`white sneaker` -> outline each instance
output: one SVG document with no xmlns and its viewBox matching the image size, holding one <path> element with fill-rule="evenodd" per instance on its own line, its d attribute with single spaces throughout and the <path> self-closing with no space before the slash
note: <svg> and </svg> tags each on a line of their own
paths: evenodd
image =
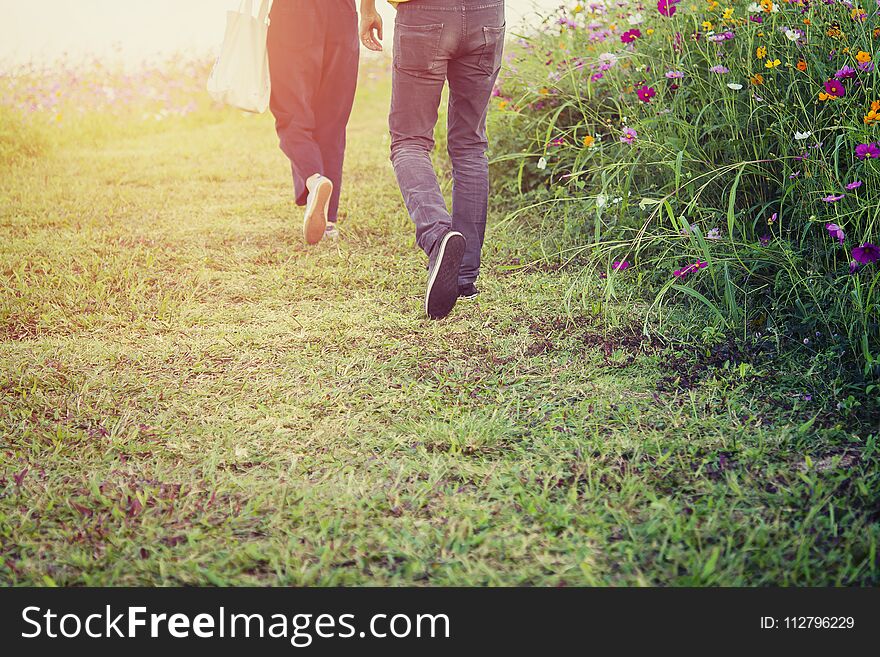
<svg viewBox="0 0 880 657">
<path fill-rule="evenodd" d="M 305 213 L 303 228 L 304 238 L 307 244 L 312 245 L 318 244 L 324 236 L 328 221 L 328 209 L 333 190 L 333 182 L 323 176 L 315 178 L 309 189 L 309 193 Z"/>
</svg>

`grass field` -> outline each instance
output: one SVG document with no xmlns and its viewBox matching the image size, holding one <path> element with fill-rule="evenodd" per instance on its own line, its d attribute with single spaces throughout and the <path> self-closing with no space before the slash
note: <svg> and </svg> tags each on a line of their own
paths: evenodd
<svg viewBox="0 0 880 657">
<path fill-rule="evenodd" d="M 586 311 L 596 287 L 575 304 L 569 294 L 580 273 L 532 263 L 546 225 L 529 217 L 506 223 L 496 211 L 487 244 L 482 296 L 440 323 L 422 319 L 424 267 L 387 160 L 387 85 L 382 79 L 363 85 L 352 122 L 341 240 L 310 249 L 301 244 L 299 211 L 291 204 L 287 164 L 278 150 L 270 119 L 219 112 L 68 134 L 39 154 L 8 156 L 0 183 L 0 581 L 12 585 L 515 585 L 847 585 L 880 583 L 877 430 L 838 409 L 831 392 L 773 351 L 739 354 L 712 345 L 697 351 L 641 335 L 636 309 L 621 307 L 613 327 Z"/>
</svg>

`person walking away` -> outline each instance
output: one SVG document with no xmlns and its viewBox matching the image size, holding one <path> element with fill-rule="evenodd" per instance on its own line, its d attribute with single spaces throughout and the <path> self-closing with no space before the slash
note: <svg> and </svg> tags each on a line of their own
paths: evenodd
<svg viewBox="0 0 880 657">
<path fill-rule="evenodd" d="M 346 143 L 346 128 L 351 113 L 357 82 L 359 58 L 358 21 L 355 0 L 275 0 L 270 15 L 268 46 L 272 90 L 270 107 L 275 119 L 281 148 L 291 163 L 296 204 L 305 207 L 303 231 L 305 242 L 314 246 L 326 235 L 335 237 Z"/>
<path fill-rule="evenodd" d="M 428 282 L 425 297 L 425 311 L 430 318 L 441 319 L 449 314 L 459 298 L 475 299 L 487 218 L 489 187 L 486 126 L 487 111 L 502 61 L 505 31 L 505 0 L 404 0 L 391 3 L 397 6 L 394 41 L 392 95 L 389 123 L 391 135 L 391 158 L 403 198 L 416 230 L 416 242 L 428 255 Z M 453 167 L 452 213 L 448 211 L 431 160 L 441 94 L 446 81 L 449 85 L 448 118 L 448 151 Z M 360 40 L 369 50 L 382 50 L 383 25 L 373 0 L 361 0 Z"/>
</svg>

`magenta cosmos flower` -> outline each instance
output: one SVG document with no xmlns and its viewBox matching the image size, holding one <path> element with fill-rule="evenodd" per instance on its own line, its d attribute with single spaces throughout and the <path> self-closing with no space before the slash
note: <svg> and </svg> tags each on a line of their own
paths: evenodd
<svg viewBox="0 0 880 657">
<path fill-rule="evenodd" d="M 853 249 L 852 254 L 853 260 L 861 264 L 870 264 L 876 262 L 880 257 L 880 247 L 877 246 L 871 243 L 863 243 L 862 245 Z"/>
<path fill-rule="evenodd" d="M 843 85 L 840 81 L 834 79 L 830 79 L 825 82 L 824 86 L 826 93 L 832 96 L 840 98 L 845 96 L 846 91 Z"/>
<path fill-rule="evenodd" d="M 658 0 L 657 5 L 658 12 L 662 15 L 666 17 L 672 17 L 676 13 L 677 9 L 675 5 L 678 4 L 679 0 Z"/>
<path fill-rule="evenodd" d="M 829 233 L 831 237 L 836 238 L 841 245 L 845 240 L 845 234 L 843 230 L 837 224 L 831 223 L 826 224 L 826 229 Z"/>
<path fill-rule="evenodd" d="M 676 278 L 684 278 L 690 274 L 698 271 L 709 266 L 707 262 L 698 260 L 697 262 L 679 270 L 675 270 L 673 273 Z"/>
<path fill-rule="evenodd" d="M 629 268 L 632 265 L 627 261 L 615 261 L 612 265 L 612 269 L 619 271 L 623 271 Z"/>
<path fill-rule="evenodd" d="M 827 203 L 834 203 L 844 198 L 846 194 L 832 195 L 828 195 L 822 198 L 821 200 Z"/>
<path fill-rule="evenodd" d="M 622 42 L 627 44 L 632 42 L 641 37 L 641 31 L 637 28 L 633 28 L 623 33 L 620 38 Z"/>
<path fill-rule="evenodd" d="M 858 144 L 855 149 L 855 155 L 859 160 L 863 160 L 867 158 L 880 158 L 880 146 L 876 143 L 864 143 L 862 144 Z"/>
<path fill-rule="evenodd" d="M 640 100 L 645 103 L 650 103 L 652 98 L 656 96 L 656 92 L 654 88 L 646 86 L 642 86 L 636 90 L 637 95 Z"/>
<path fill-rule="evenodd" d="M 622 134 L 620 138 L 620 142 L 631 144 L 637 139 L 638 135 L 636 131 L 631 128 L 627 127 L 622 130 Z"/>
<path fill-rule="evenodd" d="M 860 180 L 856 180 L 846 185 L 846 189 L 850 191 L 857 189 L 863 185 L 863 182 Z"/>
<path fill-rule="evenodd" d="M 844 65 L 843 67 L 836 72 L 834 77 L 841 80 L 844 79 L 850 79 L 856 77 L 856 70 L 848 65 Z"/>
</svg>

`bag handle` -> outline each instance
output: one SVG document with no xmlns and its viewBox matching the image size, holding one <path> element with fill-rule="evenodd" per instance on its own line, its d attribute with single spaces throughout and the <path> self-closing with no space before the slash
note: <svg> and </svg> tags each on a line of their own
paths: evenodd
<svg viewBox="0 0 880 657">
<path fill-rule="evenodd" d="M 262 25 L 266 24 L 271 8 L 272 4 L 272 0 L 262 0 L 259 12 L 258 19 L 259 24 Z"/>
<path fill-rule="evenodd" d="M 272 0 L 262 0 L 259 8 L 259 12 L 257 17 L 259 24 L 265 24 L 268 18 L 272 4 Z M 239 12 L 246 15 L 253 17 L 253 0 L 241 0 L 240 5 Z"/>
</svg>

